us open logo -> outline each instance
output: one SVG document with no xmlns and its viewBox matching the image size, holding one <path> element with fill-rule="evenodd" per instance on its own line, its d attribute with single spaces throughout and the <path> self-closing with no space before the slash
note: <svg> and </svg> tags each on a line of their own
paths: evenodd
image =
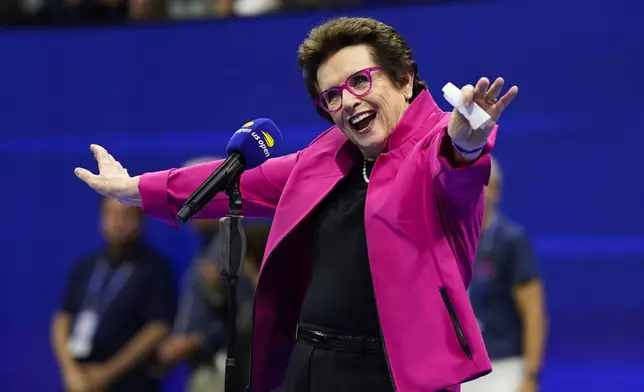
<svg viewBox="0 0 644 392">
<path fill-rule="evenodd" d="M 265 140 L 268 147 L 273 147 L 274 145 L 274 140 L 271 135 L 264 131 L 261 131 L 262 135 L 263 135 Z"/>
<path fill-rule="evenodd" d="M 265 142 L 259 134 L 255 132 L 250 132 L 251 136 L 256 140 L 258 145 L 262 150 L 267 158 L 270 157 L 270 153 L 267 146 L 268 142 Z M 263 130 L 262 133 L 264 133 Z M 272 137 L 271 140 L 272 142 Z"/>
</svg>

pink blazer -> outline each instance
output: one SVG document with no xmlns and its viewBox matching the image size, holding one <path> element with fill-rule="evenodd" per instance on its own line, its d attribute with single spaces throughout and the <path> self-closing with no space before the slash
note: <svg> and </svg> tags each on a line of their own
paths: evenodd
<svg viewBox="0 0 644 392">
<path fill-rule="evenodd" d="M 481 231 L 484 203 L 483 191 L 490 174 L 489 151 L 495 142 L 495 129 L 481 158 L 467 167 L 453 168 L 441 154 L 449 114 L 440 110 L 429 93 L 425 90 L 414 101 L 390 136 L 387 153 L 381 154 L 376 161 L 370 178 L 365 211 L 365 224 L 369 257 L 384 343 L 397 392 L 432 392 L 442 389 L 459 392 L 461 383 L 490 373 L 491 365 L 466 291 L 471 279 L 471 268 Z M 293 343 L 301 304 L 307 288 L 311 264 L 311 224 L 307 217 L 349 170 L 356 157 L 355 146 L 334 126 L 297 153 L 269 160 L 260 167 L 247 171 L 240 177 L 245 216 L 274 217 L 261 270 L 255 298 L 251 379 L 251 392 L 268 392 L 281 383 Z M 218 161 L 185 168 L 149 173 L 142 176 L 139 185 L 143 208 L 147 214 L 175 225 L 174 216 L 188 196 L 222 161 Z M 228 212 L 226 196 L 221 194 L 199 213 L 199 218 L 218 218 Z"/>
</svg>

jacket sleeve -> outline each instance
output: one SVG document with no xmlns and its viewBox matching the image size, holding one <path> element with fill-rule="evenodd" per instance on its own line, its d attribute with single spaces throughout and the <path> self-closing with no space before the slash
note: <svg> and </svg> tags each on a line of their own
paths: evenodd
<svg viewBox="0 0 644 392">
<path fill-rule="evenodd" d="M 494 145 L 497 129 L 497 125 L 493 130 L 481 155 L 477 160 L 465 166 L 454 167 L 445 155 L 451 144 L 447 131 L 448 114 L 437 125 L 427 145 L 428 160 L 430 180 L 438 208 L 438 212 L 450 246 L 456 258 L 459 262 L 459 269 L 467 286 L 471 279 L 471 265 L 476 254 L 482 227 L 484 208 L 484 190 L 489 181 L 491 166 L 490 152 Z"/>
<path fill-rule="evenodd" d="M 178 169 L 172 169 L 144 174 L 140 177 L 139 189 L 143 211 L 150 216 L 165 222 L 174 227 L 178 226 L 175 220 L 175 216 L 186 200 L 224 160 L 218 160 L 201 164 Z M 270 159 L 259 167 L 244 172 L 241 177 L 240 184 L 243 200 L 243 212 L 246 217 L 269 217 L 273 215 L 279 201 L 282 191 L 291 172 L 300 155 L 299 152 L 281 157 Z M 228 198 L 224 193 L 220 193 L 195 216 L 196 219 L 218 219 L 228 213 Z"/>
<path fill-rule="evenodd" d="M 439 197 L 444 201 L 445 206 L 450 213 L 465 214 L 474 207 L 482 196 L 484 187 L 488 184 L 491 168 L 490 152 L 494 145 L 498 126 L 495 126 L 482 153 L 478 159 L 466 166 L 454 167 L 446 156 L 446 151 L 451 150 L 451 143 L 447 134 L 447 125 L 450 114 L 446 114 L 431 133 L 432 139 L 429 144 L 429 169 Z"/>
</svg>

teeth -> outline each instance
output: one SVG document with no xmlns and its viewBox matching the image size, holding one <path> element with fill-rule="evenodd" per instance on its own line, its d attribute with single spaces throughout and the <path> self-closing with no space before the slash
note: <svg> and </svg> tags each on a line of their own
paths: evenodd
<svg viewBox="0 0 644 392">
<path fill-rule="evenodd" d="M 372 114 L 372 112 L 366 112 L 350 119 L 351 123 L 354 125 L 358 122 L 366 118 Z"/>
</svg>

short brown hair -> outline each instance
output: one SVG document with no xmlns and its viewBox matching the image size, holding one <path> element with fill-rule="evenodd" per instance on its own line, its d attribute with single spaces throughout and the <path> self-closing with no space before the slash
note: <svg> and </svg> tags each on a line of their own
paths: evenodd
<svg viewBox="0 0 644 392">
<path fill-rule="evenodd" d="M 398 87 L 408 82 L 405 74 L 414 73 L 412 100 L 423 90 L 427 88 L 427 84 L 419 79 L 417 64 L 412 58 L 412 51 L 405 39 L 392 27 L 372 18 L 340 17 L 329 21 L 312 29 L 308 36 L 300 46 L 298 52 L 298 63 L 304 77 L 307 89 L 311 98 L 316 101 L 320 92 L 317 77 L 317 72 L 320 65 L 331 56 L 345 47 L 363 44 L 369 45 L 372 49 L 372 55 L 375 61 Z M 330 115 L 317 105 L 317 111 L 321 116 L 329 121 L 333 122 Z"/>
</svg>

